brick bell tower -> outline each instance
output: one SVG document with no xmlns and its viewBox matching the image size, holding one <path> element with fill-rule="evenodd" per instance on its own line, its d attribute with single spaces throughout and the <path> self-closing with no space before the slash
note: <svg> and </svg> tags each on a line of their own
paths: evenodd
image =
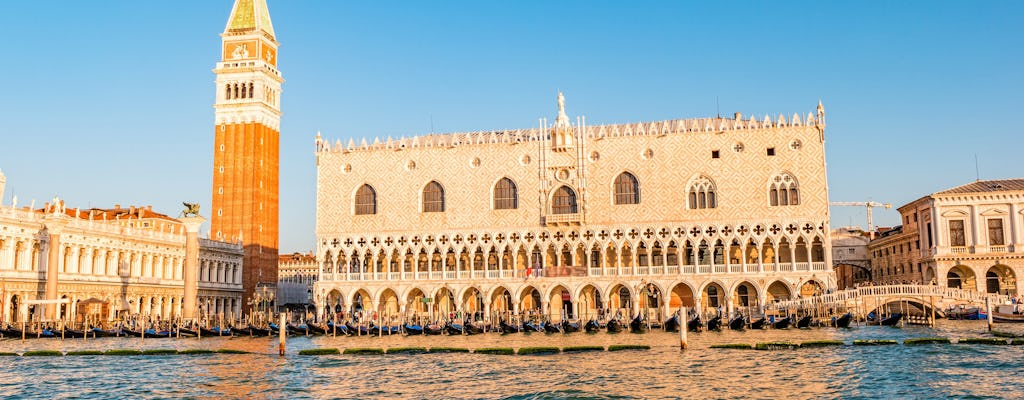
<svg viewBox="0 0 1024 400">
<path fill-rule="evenodd" d="M 249 314 L 254 293 L 261 287 L 275 288 L 278 274 L 279 133 L 280 123 L 280 97 L 283 78 L 277 68 L 278 47 L 266 0 L 236 0 L 222 36 L 222 58 L 214 71 L 216 75 L 215 131 L 211 234 L 212 239 L 243 243 L 245 252 L 243 268 L 243 313 Z"/>
</svg>

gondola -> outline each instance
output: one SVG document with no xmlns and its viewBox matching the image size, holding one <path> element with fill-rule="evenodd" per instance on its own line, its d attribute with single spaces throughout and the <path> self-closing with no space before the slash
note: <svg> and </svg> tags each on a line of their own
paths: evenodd
<svg viewBox="0 0 1024 400">
<path fill-rule="evenodd" d="M 679 319 L 677 315 L 674 315 L 665 321 L 664 326 L 665 331 L 670 332 L 678 332 L 679 328 Z"/>
<path fill-rule="evenodd" d="M 630 321 L 630 333 L 644 333 L 647 331 L 647 327 L 640 315 L 639 315 Z"/>
<path fill-rule="evenodd" d="M 716 316 L 707 321 L 707 329 L 710 331 L 717 331 L 721 329 L 721 318 L 720 316 Z"/>
<path fill-rule="evenodd" d="M 53 331 L 55 337 L 72 338 L 84 338 L 86 335 L 85 331 L 69 329 L 66 329 L 62 331 L 59 330 Z"/>
<path fill-rule="evenodd" d="M 351 322 L 346 322 L 346 325 L 351 335 L 367 336 L 371 333 L 368 327 L 360 325 L 360 326 L 353 325 Z"/>
<path fill-rule="evenodd" d="M 567 334 L 570 333 L 579 332 L 580 328 L 579 323 L 570 322 L 567 320 L 563 320 L 561 324 L 561 328 L 563 332 Z"/>
<path fill-rule="evenodd" d="M 231 329 L 222 329 L 219 327 L 209 328 L 211 329 L 204 328 L 200 328 L 200 332 L 203 336 L 207 337 L 220 336 L 232 336 L 232 332 Z"/>
<path fill-rule="evenodd" d="M 765 329 L 767 321 L 768 320 L 764 317 L 763 317 L 750 323 L 750 329 L 758 330 L 763 329 Z"/>
<path fill-rule="evenodd" d="M 196 337 L 200 334 L 199 333 L 198 331 L 190 328 L 184 327 L 180 327 L 182 328 L 177 328 L 175 331 L 176 335 L 183 337 Z"/>
<path fill-rule="evenodd" d="M 464 325 L 466 334 L 471 335 L 480 334 L 484 332 L 483 328 L 472 323 L 472 321 L 467 321 Z"/>
<path fill-rule="evenodd" d="M 308 325 L 304 324 L 298 325 L 291 324 L 287 324 L 287 333 L 300 336 L 307 336 L 311 335 Z M 206 331 L 202 333 L 206 336 Z"/>
<path fill-rule="evenodd" d="M 251 336 L 255 336 L 260 337 L 269 336 L 271 332 L 270 329 L 257 327 L 255 326 L 250 325 L 247 329 L 249 330 Z"/>
<path fill-rule="evenodd" d="M 143 331 L 139 331 L 127 329 L 123 330 L 127 335 L 135 337 L 139 337 L 152 338 L 167 338 L 171 337 L 171 331 L 157 331 L 153 329 L 147 329 Z"/>
<path fill-rule="evenodd" d="M 441 335 L 444 330 L 440 325 L 434 324 L 430 324 L 423 326 L 423 333 L 426 335 Z"/>
<path fill-rule="evenodd" d="M 805 316 L 803 317 L 797 321 L 796 325 L 798 329 L 806 329 L 810 328 L 811 320 L 812 322 L 812 317 L 810 316 Z"/>
<path fill-rule="evenodd" d="M 321 325 L 310 322 L 305 323 L 309 329 L 311 334 L 318 335 L 323 335 L 327 333 L 327 328 L 325 325 Z"/>
<path fill-rule="evenodd" d="M 89 335 L 94 338 L 107 337 L 122 337 L 126 336 L 122 329 L 117 328 L 110 330 L 104 330 L 98 327 L 95 327 L 89 331 Z"/>
<path fill-rule="evenodd" d="M 544 332 L 544 325 L 533 322 L 523 322 L 522 327 L 523 332 Z"/>
<path fill-rule="evenodd" d="M 881 325 L 886 326 L 894 326 L 898 324 L 904 315 L 900 313 L 895 313 L 884 319 L 880 323 Z"/>
<path fill-rule="evenodd" d="M 787 329 L 790 325 L 792 321 L 789 317 L 785 317 L 787 318 L 783 318 L 779 319 L 772 323 L 772 328 L 775 329 Z"/>
<path fill-rule="evenodd" d="M 417 324 L 408 324 L 408 323 L 404 325 L 405 334 L 410 335 L 423 335 L 424 333 L 423 327 Z"/>
<path fill-rule="evenodd" d="M 746 320 L 744 316 L 740 315 L 730 320 L 729 325 L 730 330 L 744 330 L 746 326 Z"/>
<path fill-rule="evenodd" d="M 596 333 L 600 331 L 600 324 L 595 320 L 590 320 L 584 325 L 584 329 L 586 333 Z"/>
<path fill-rule="evenodd" d="M 516 333 L 520 332 L 520 328 L 517 326 L 508 324 L 503 319 L 499 321 L 499 326 L 502 334 Z"/>
<path fill-rule="evenodd" d="M 347 326 L 343 324 L 336 324 L 332 321 L 328 321 L 326 325 L 325 334 L 329 333 L 334 336 L 340 335 L 345 336 L 351 335 L 351 332 Z"/>
<path fill-rule="evenodd" d="M 853 315 L 851 313 L 847 313 L 835 320 L 835 326 L 838 328 L 849 328 L 851 323 L 853 319 Z"/>
<path fill-rule="evenodd" d="M 448 335 L 462 335 L 464 332 L 464 327 L 460 324 L 455 324 L 449 323 L 445 325 L 445 330 Z"/>
<path fill-rule="evenodd" d="M 545 321 L 542 325 L 545 333 L 561 333 L 561 329 L 560 329 L 558 324 L 551 323 L 550 321 Z"/>
<path fill-rule="evenodd" d="M 0 337 L 9 338 L 15 338 L 20 339 L 22 336 L 22 331 L 12 328 L 5 328 L 0 330 Z"/>
<path fill-rule="evenodd" d="M 687 322 L 687 330 L 693 332 L 699 332 L 703 325 L 700 316 L 696 316 Z"/>
<path fill-rule="evenodd" d="M 606 329 L 608 333 L 618 333 L 622 331 L 622 325 L 620 321 L 616 319 L 610 319 L 606 325 Z"/>
</svg>

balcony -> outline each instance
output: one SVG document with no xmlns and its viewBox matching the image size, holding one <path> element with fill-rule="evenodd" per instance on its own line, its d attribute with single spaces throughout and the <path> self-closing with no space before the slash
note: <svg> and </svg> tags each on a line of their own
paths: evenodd
<svg viewBox="0 0 1024 400">
<path fill-rule="evenodd" d="M 1007 246 L 1003 245 L 994 245 L 989 247 L 989 251 L 993 253 L 1006 253 L 1007 251 Z"/>
<path fill-rule="evenodd" d="M 954 246 L 950 248 L 952 254 L 963 254 L 967 253 L 967 247 L 963 246 Z"/>
<path fill-rule="evenodd" d="M 565 225 L 581 225 L 582 221 L 582 216 L 578 212 L 573 214 L 560 214 L 546 215 L 544 218 L 544 225 L 550 226 Z"/>
</svg>

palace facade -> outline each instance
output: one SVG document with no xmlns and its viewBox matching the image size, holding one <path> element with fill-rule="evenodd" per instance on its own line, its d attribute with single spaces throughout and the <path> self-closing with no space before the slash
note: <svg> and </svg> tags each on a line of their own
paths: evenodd
<svg viewBox="0 0 1024 400">
<path fill-rule="evenodd" d="M 872 274 L 875 282 L 914 281 L 983 292 L 1012 295 L 1019 293 L 1017 278 L 1024 273 L 1024 179 L 981 180 L 925 196 L 899 208 L 902 225 L 884 233 L 869 244 Z"/>
<path fill-rule="evenodd" d="M 280 255 L 278 263 L 279 269 L 277 287 L 277 299 L 276 304 L 295 307 L 308 305 L 312 304 L 312 293 L 313 287 L 319 276 L 316 258 L 311 252 L 306 254 L 296 253 L 285 255 Z"/>
<path fill-rule="evenodd" d="M 179 317 L 183 315 L 187 235 L 185 227 L 179 220 L 152 211 L 151 207 L 116 207 L 109 209 L 67 209 L 59 198 L 39 209 L 0 204 L 0 317 L 4 323 L 62 319 L 69 321 L 97 323 L 109 321 L 125 315 L 159 318 Z M 198 317 L 213 318 L 238 314 L 242 309 L 242 244 L 198 239 Z M 42 301 L 57 300 L 50 316 Z"/>
<path fill-rule="evenodd" d="M 446 134 L 344 143 L 316 137 L 317 191 L 316 256 L 320 275 L 313 295 L 322 312 L 373 310 L 386 315 L 417 315 L 435 317 L 457 310 L 493 316 L 514 313 L 546 314 L 552 318 L 582 318 L 615 311 L 632 315 L 643 309 L 658 319 L 682 305 L 703 310 L 758 312 L 766 303 L 832 289 L 836 283 L 832 268 L 824 141 L 825 109 L 801 116 L 706 118 L 589 127 L 581 116 L 572 122 L 566 112 L 564 97 L 559 92 L 557 116 L 552 125 L 543 120 L 533 129 Z"/>
</svg>

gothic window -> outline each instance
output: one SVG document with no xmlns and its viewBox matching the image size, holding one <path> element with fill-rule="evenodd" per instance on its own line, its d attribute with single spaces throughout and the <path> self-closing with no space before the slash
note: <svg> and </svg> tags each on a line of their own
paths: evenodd
<svg viewBox="0 0 1024 400">
<path fill-rule="evenodd" d="M 552 204 L 552 214 L 574 214 L 578 212 L 578 210 L 575 191 L 566 186 L 561 186 L 554 194 Z"/>
<path fill-rule="evenodd" d="M 232 94 L 231 85 L 229 84 L 228 83 L 225 87 L 226 91 L 225 93 L 225 97 L 227 100 L 231 100 L 232 98 Z"/>
<path fill-rule="evenodd" d="M 780 206 L 799 205 L 800 201 L 799 194 L 799 186 L 796 179 L 790 173 L 782 173 L 773 177 L 769 183 L 768 194 L 770 206 Z"/>
<path fill-rule="evenodd" d="M 427 184 L 423 191 L 423 212 L 445 212 L 445 205 L 444 190 L 440 184 L 436 181 L 432 181 Z"/>
<path fill-rule="evenodd" d="M 1000 246 L 1005 245 L 1003 227 L 1003 220 L 999 218 L 996 218 L 987 220 L 989 237 L 989 246 Z"/>
<path fill-rule="evenodd" d="M 377 205 L 376 192 L 370 185 L 365 184 L 357 190 L 355 197 L 355 215 L 368 215 L 377 213 Z"/>
<path fill-rule="evenodd" d="M 233 85 L 233 94 L 232 98 L 239 98 L 239 87 L 237 83 Z"/>
<path fill-rule="evenodd" d="M 702 209 L 717 208 L 716 186 L 712 180 L 706 176 L 701 175 L 689 184 L 689 203 L 688 205 L 690 209 Z"/>
<path fill-rule="evenodd" d="M 639 204 L 639 193 L 638 182 L 635 176 L 627 172 L 623 172 L 616 178 L 614 183 L 615 193 L 615 204 Z"/>
<path fill-rule="evenodd" d="M 498 210 L 503 209 L 518 209 L 518 203 L 517 188 L 514 182 L 508 178 L 503 178 L 495 185 L 494 192 L 494 209 Z"/>
<path fill-rule="evenodd" d="M 962 247 L 966 246 L 965 235 L 964 220 L 949 220 L 950 240 L 950 245 L 956 247 Z"/>
<path fill-rule="evenodd" d="M 243 82 L 241 89 L 241 97 L 243 98 L 247 98 L 248 96 L 248 85 L 247 85 L 244 83 Z"/>
<path fill-rule="evenodd" d="M 254 83 L 250 82 L 249 85 L 249 98 L 254 98 Z"/>
</svg>

